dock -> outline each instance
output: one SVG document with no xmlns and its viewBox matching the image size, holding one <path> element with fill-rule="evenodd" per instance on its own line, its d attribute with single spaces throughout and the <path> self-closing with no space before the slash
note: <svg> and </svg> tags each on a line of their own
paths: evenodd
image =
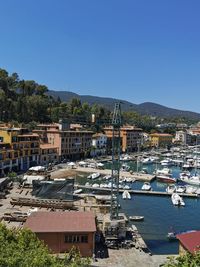
<svg viewBox="0 0 200 267">
<path fill-rule="evenodd" d="M 153 191 L 135 190 L 125 190 L 127 191 L 131 194 L 149 195 L 156 196 L 166 196 L 171 197 L 172 194 L 170 193 L 165 192 L 161 191 Z M 101 188 L 88 186 L 82 185 L 76 185 L 77 188 L 85 189 L 87 190 L 98 191 L 107 192 L 111 192 L 111 189 L 109 188 Z M 195 198 L 200 197 L 196 194 L 180 193 L 178 194 L 183 197 Z M 122 193 L 124 192 L 124 189 L 119 189 L 119 192 Z M 113 192 L 116 192 L 116 189 L 113 189 Z"/>
<path fill-rule="evenodd" d="M 139 173 L 135 172 L 129 173 L 131 172 L 124 171 L 120 171 L 120 178 L 127 177 L 132 178 L 134 182 L 136 180 L 141 181 L 145 181 L 150 182 L 154 180 L 155 179 L 155 175 Z M 98 172 L 102 175 L 111 175 L 111 169 L 97 169 L 85 167 L 81 167 L 79 166 L 75 169 L 74 169 L 75 171 L 80 172 L 84 172 L 89 174 L 90 173 Z"/>
</svg>

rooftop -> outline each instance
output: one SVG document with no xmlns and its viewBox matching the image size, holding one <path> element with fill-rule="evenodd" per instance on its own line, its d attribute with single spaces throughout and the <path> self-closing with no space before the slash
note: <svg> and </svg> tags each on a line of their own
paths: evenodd
<svg viewBox="0 0 200 267">
<path fill-rule="evenodd" d="M 94 213 L 90 212 L 79 212 L 71 211 L 69 212 L 35 212 L 30 215 L 24 225 L 24 227 L 29 228 L 34 232 L 38 233 L 61 232 L 95 232 L 96 230 L 95 217 Z"/>
<path fill-rule="evenodd" d="M 177 237 L 181 243 L 190 253 L 194 253 L 196 251 L 200 250 L 200 231 L 193 231 L 195 232 L 186 233 L 177 235 Z"/>
</svg>

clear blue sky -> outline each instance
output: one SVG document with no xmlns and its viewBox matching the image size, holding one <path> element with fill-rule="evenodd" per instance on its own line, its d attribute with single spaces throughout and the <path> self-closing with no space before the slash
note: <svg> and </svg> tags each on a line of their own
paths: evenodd
<svg viewBox="0 0 200 267">
<path fill-rule="evenodd" d="M 49 89 L 73 91 L 77 93 L 120 98 L 136 103 L 153 102 L 176 108 L 200 112 L 200 0 L 194 0 L 79 0 L 0 0 L 0 7 L 0 67 L 6 69 L 10 72 L 17 72 L 24 79 L 32 79 L 47 85 Z"/>
</svg>

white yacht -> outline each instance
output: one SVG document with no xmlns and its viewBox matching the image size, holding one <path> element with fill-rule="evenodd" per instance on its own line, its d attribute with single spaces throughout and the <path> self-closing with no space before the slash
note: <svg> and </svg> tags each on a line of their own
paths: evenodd
<svg viewBox="0 0 200 267">
<path fill-rule="evenodd" d="M 186 193 L 189 194 L 193 194 L 197 193 L 196 190 L 197 192 L 197 188 L 193 186 L 189 185 L 187 185 L 186 188 Z"/>
<path fill-rule="evenodd" d="M 173 185 L 170 185 L 166 188 L 166 192 L 171 194 L 175 192 L 176 190 L 176 186 L 172 184 Z"/>
<path fill-rule="evenodd" d="M 169 168 L 165 167 L 161 169 L 157 169 L 154 173 L 156 175 L 167 175 L 171 174 L 171 170 Z"/>
<path fill-rule="evenodd" d="M 125 199 L 131 199 L 131 197 L 130 193 L 126 190 L 125 189 L 122 195 L 122 198 Z"/>
<path fill-rule="evenodd" d="M 169 158 L 167 158 L 165 159 L 160 162 L 162 166 L 172 166 L 173 164 L 173 160 Z"/>
<path fill-rule="evenodd" d="M 90 179 L 96 179 L 100 177 L 101 175 L 98 171 L 97 173 L 93 173 L 88 176 L 87 178 Z"/>
<path fill-rule="evenodd" d="M 182 198 L 183 197 L 180 197 L 177 193 L 173 193 L 171 197 L 172 203 L 177 206 L 185 206 L 185 204 Z"/>
<path fill-rule="evenodd" d="M 186 177 L 188 176 L 180 178 L 180 180 L 188 184 L 195 185 L 196 185 L 200 186 L 200 176 L 198 176 Z"/>
<path fill-rule="evenodd" d="M 142 186 L 141 190 L 148 191 L 152 190 L 151 189 L 151 186 L 149 182 L 144 182 L 143 186 Z"/>
<path fill-rule="evenodd" d="M 176 193 L 184 193 L 186 191 L 186 187 L 184 186 L 177 186 L 176 189 Z"/>
</svg>

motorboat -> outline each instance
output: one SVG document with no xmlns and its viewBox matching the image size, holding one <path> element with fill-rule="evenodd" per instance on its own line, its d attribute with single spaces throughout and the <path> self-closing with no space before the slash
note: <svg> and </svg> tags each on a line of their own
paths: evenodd
<svg viewBox="0 0 200 267">
<path fill-rule="evenodd" d="M 195 194 L 197 190 L 197 188 L 193 186 L 187 185 L 186 188 L 186 193 L 189 194 Z"/>
<path fill-rule="evenodd" d="M 130 190 L 132 188 L 130 186 L 126 185 L 123 187 L 125 190 Z"/>
<path fill-rule="evenodd" d="M 142 164 L 152 164 L 155 160 L 153 158 L 149 157 L 148 158 L 144 158 L 141 160 Z"/>
<path fill-rule="evenodd" d="M 180 178 L 180 180 L 188 184 L 195 185 L 196 185 L 200 186 L 200 176 L 198 176 L 186 177 L 188 176 Z"/>
<path fill-rule="evenodd" d="M 83 190 L 82 189 L 78 189 L 74 191 L 75 196 L 77 194 L 83 193 L 82 192 Z"/>
<path fill-rule="evenodd" d="M 126 164 L 122 164 L 120 171 L 124 171 L 128 172 L 130 170 L 130 166 L 129 166 Z"/>
<path fill-rule="evenodd" d="M 191 175 L 189 171 L 184 171 L 179 174 L 180 179 L 189 178 L 191 177 Z"/>
<path fill-rule="evenodd" d="M 87 178 L 90 179 L 96 179 L 100 177 L 101 175 L 98 171 L 97 173 L 93 173 L 88 176 Z"/>
<path fill-rule="evenodd" d="M 194 192 L 198 195 L 200 195 L 200 188 L 199 188 Z"/>
<path fill-rule="evenodd" d="M 158 169 L 153 173 L 156 175 L 170 175 L 171 174 L 171 170 L 169 168 L 165 167 L 162 169 Z"/>
<path fill-rule="evenodd" d="M 185 204 L 182 198 L 183 197 L 178 196 L 180 195 L 176 193 L 173 193 L 171 197 L 172 203 L 177 206 L 185 206 Z"/>
<path fill-rule="evenodd" d="M 131 199 L 131 197 L 130 193 L 126 190 L 125 189 L 122 195 L 122 198 L 125 199 Z"/>
<path fill-rule="evenodd" d="M 176 191 L 176 187 L 173 183 L 172 185 L 170 185 L 166 188 L 166 192 L 171 194 L 175 192 Z"/>
<path fill-rule="evenodd" d="M 184 193 L 186 191 L 186 187 L 184 186 L 176 186 L 176 193 Z"/>
<path fill-rule="evenodd" d="M 169 158 L 167 158 L 165 159 L 160 162 L 162 166 L 172 166 L 173 164 L 173 160 Z"/>
<path fill-rule="evenodd" d="M 171 231 L 173 232 L 168 232 L 167 237 L 169 240 L 177 240 L 177 236 L 178 234 L 182 234 L 194 232 L 197 230 L 187 230 L 189 231 L 177 232 Z"/>
<path fill-rule="evenodd" d="M 149 182 L 144 182 L 143 186 L 142 186 L 141 190 L 148 191 L 152 190 L 151 189 L 151 186 Z"/>
<path fill-rule="evenodd" d="M 134 221 L 143 221 L 144 220 L 144 216 L 129 216 L 129 220 Z"/>
<path fill-rule="evenodd" d="M 132 160 L 132 157 L 130 155 L 126 154 L 124 156 L 123 154 L 120 158 L 121 161 L 128 161 Z"/>
<path fill-rule="evenodd" d="M 108 180 L 112 178 L 112 176 L 110 175 L 106 175 L 101 179 L 106 180 Z"/>
<path fill-rule="evenodd" d="M 100 186 L 100 185 L 96 183 L 91 186 L 94 188 L 99 188 Z"/>
<path fill-rule="evenodd" d="M 156 179 L 161 182 L 166 183 L 176 183 L 176 179 L 171 176 L 173 175 L 156 175 Z"/>
</svg>

